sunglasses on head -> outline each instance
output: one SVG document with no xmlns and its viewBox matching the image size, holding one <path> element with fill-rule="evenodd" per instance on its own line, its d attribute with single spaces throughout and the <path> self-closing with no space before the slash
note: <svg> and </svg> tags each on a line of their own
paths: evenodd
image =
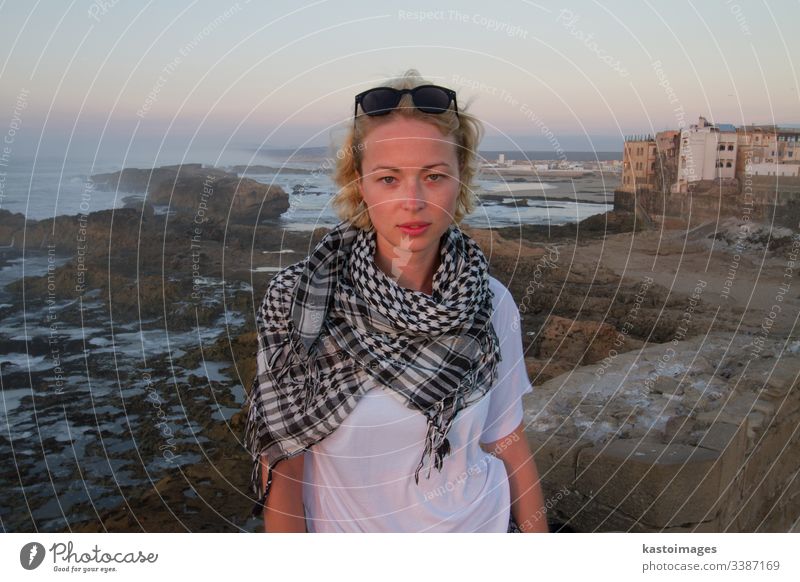
<svg viewBox="0 0 800 582">
<path fill-rule="evenodd" d="M 449 110 L 450 103 L 453 103 L 455 112 L 458 117 L 458 110 L 455 91 L 447 88 L 435 85 L 423 85 L 410 89 L 397 89 L 389 87 L 379 87 L 367 90 L 355 96 L 354 123 L 356 118 L 359 104 L 366 115 L 373 116 L 385 115 L 396 109 L 403 95 L 407 93 L 411 94 L 414 105 L 417 109 L 425 113 L 440 114 Z"/>
</svg>

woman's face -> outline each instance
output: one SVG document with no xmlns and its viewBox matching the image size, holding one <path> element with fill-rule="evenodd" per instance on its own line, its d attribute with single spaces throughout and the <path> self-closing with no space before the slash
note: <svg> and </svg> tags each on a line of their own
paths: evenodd
<svg viewBox="0 0 800 582">
<path fill-rule="evenodd" d="M 436 126 L 418 119 L 397 116 L 392 120 L 374 127 L 365 137 L 359 187 L 377 236 L 376 262 L 382 257 L 384 265 L 409 253 L 421 253 L 425 256 L 438 258 L 440 238 L 454 220 L 460 186 L 456 143 L 448 136 L 444 136 Z M 427 226 L 423 228 L 412 228 L 418 224 Z"/>
</svg>

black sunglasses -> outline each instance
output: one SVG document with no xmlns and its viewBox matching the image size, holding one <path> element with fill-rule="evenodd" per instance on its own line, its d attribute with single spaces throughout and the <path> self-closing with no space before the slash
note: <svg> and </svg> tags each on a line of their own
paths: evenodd
<svg viewBox="0 0 800 582">
<path fill-rule="evenodd" d="M 367 90 L 355 96 L 354 124 L 359 104 L 366 115 L 373 116 L 386 115 L 397 107 L 403 95 L 407 93 L 411 94 L 414 105 L 417 109 L 425 113 L 440 114 L 449 110 L 450 103 L 453 103 L 455 112 L 458 117 L 458 110 L 455 91 L 447 88 L 435 85 L 423 85 L 410 89 L 397 89 L 389 87 L 379 87 Z"/>
</svg>

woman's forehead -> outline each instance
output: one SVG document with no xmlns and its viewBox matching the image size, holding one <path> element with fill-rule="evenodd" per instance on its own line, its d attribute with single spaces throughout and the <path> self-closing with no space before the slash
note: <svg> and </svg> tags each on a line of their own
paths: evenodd
<svg viewBox="0 0 800 582">
<path fill-rule="evenodd" d="M 453 137 L 443 134 L 438 127 L 430 123 L 420 122 L 414 123 L 394 122 L 394 121 L 376 127 L 365 136 L 363 143 L 365 156 L 371 152 L 385 152 L 420 149 L 427 151 L 436 150 L 455 150 L 455 142 Z"/>
<path fill-rule="evenodd" d="M 410 138 L 387 139 L 373 142 L 364 149 L 363 162 L 366 171 L 371 172 L 383 169 L 416 168 L 420 169 L 453 168 L 457 166 L 457 150 L 454 142 L 443 139 L 434 139 L 418 137 L 408 137 Z"/>
<path fill-rule="evenodd" d="M 364 141 L 372 139 L 379 139 L 384 136 L 399 135 L 415 136 L 415 135 L 445 138 L 446 133 L 435 122 L 426 120 L 413 116 L 391 114 L 382 119 L 375 120 L 365 136 Z"/>
</svg>

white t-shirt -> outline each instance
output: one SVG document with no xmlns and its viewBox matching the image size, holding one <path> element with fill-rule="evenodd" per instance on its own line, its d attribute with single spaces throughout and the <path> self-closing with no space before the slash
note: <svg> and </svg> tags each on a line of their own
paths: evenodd
<svg viewBox="0 0 800 582">
<path fill-rule="evenodd" d="M 502 460 L 482 450 L 479 445 L 497 441 L 513 432 L 523 419 L 522 395 L 533 391 L 524 364 L 518 309 L 511 294 L 496 278 L 490 276 L 490 286 L 494 293 L 492 322 L 501 344 L 502 355 L 497 382 L 482 398 L 457 414 L 447 435 L 452 449 L 444 458 L 441 473 L 434 467 L 427 478 L 430 459 L 426 458 L 419 475 L 419 484 L 415 483 L 414 472 L 423 453 L 427 424 L 424 414 L 404 406 L 400 396 L 379 384 L 363 395 L 356 407 L 336 430 L 305 452 L 303 495 L 308 532 L 507 532 L 510 513 L 510 493 L 506 469 Z"/>
</svg>

